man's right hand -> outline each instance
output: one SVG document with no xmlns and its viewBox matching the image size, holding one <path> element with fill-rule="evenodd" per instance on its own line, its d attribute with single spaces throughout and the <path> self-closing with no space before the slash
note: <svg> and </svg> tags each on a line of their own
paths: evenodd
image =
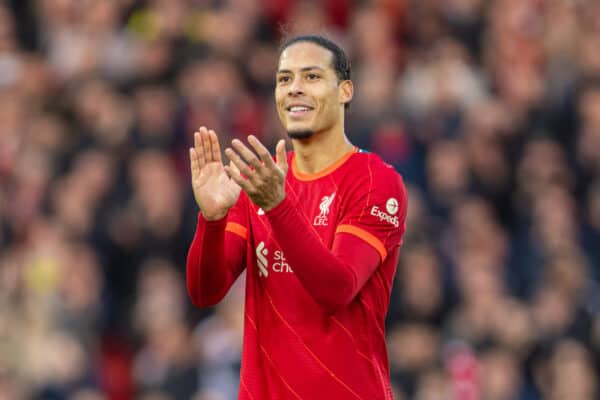
<svg viewBox="0 0 600 400">
<path fill-rule="evenodd" d="M 192 185 L 195 199 L 205 220 L 217 220 L 225 217 L 228 211 L 236 202 L 242 188 L 226 174 L 222 160 L 219 142 L 215 132 L 202 126 L 194 135 L 194 147 L 190 149 L 190 154 Z"/>
</svg>

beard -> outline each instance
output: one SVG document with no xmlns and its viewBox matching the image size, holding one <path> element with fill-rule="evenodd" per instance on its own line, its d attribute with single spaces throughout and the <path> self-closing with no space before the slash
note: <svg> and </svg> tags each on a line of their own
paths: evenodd
<svg viewBox="0 0 600 400">
<path fill-rule="evenodd" d="M 292 139 L 296 139 L 300 140 L 309 138 L 314 134 L 314 130 L 297 130 L 295 131 L 288 131 L 288 136 Z"/>
</svg>

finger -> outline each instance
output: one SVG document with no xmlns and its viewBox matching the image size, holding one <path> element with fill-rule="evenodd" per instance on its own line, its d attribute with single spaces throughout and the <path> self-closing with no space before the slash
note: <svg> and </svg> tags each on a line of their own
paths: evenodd
<svg viewBox="0 0 600 400">
<path fill-rule="evenodd" d="M 240 156 L 231 148 L 226 148 L 225 153 L 230 160 L 235 166 L 237 169 L 237 173 L 242 175 L 249 179 L 256 179 L 256 172 L 252 170 Z"/>
<path fill-rule="evenodd" d="M 189 150 L 190 156 L 190 167 L 192 175 L 192 177 L 198 176 L 203 165 L 201 163 L 197 154 L 197 152 L 194 148 L 190 148 Z"/>
<path fill-rule="evenodd" d="M 204 150 L 201 137 L 201 132 L 203 128 L 200 128 L 200 130 L 194 133 L 194 149 L 201 168 L 205 165 L 206 161 L 206 159 L 204 155 Z"/>
<path fill-rule="evenodd" d="M 229 167 L 236 171 L 238 173 L 240 173 L 239 169 L 235 165 L 230 159 L 229 166 Z"/>
<path fill-rule="evenodd" d="M 206 127 L 202 126 L 194 133 L 194 146 L 198 152 L 199 151 L 204 148 L 203 147 L 202 138 L 202 134 L 206 131 Z"/>
<path fill-rule="evenodd" d="M 251 191 L 253 187 L 251 183 L 241 175 L 239 169 L 233 165 L 231 161 L 230 164 L 224 167 L 226 174 L 239 186 L 247 193 Z"/>
<path fill-rule="evenodd" d="M 267 148 L 254 136 L 250 135 L 247 140 L 254 149 L 262 162 L 262 164 L 270 168 L 274 167 L 275 164 L 271 155 Z"/>
<path fill-rule="evenodd" d="M 205 127 L 201 132 L 201 136 L 203 148 L 204 157 L 205 157 L 207 163 L 214 161 L 212 158 L 212 152 L 211 148 L 212 148 L 210 139 L 208 131 Z"/>
<path fill-rule="evenodd" d="M 284 173 L 285 174 L 287 174 L 288 168 L 287 158 L 285 145 L 285 141 L 282 139 L 277 143 L 276 148 L 276 162 L 279 167 Z"/>
<path fill-rule="evenodd" d="M 222 161 L 221 156 L 221 152 L 219 143 L 218 138 L 214 130 L 213 131 L 212 129 L 208 131 L 209 139 L 211 144 L 212 156 L 212 160 L 221 163 Z"/>
<path fill-rule="evenodd" d="M 253 166 L 256 171 L 260 170 L 264 167 L 263 164 L 253 151 L 248 148 L 244 143 L 237 139 L 232 140 L 232 145 L 242 159 L 248 164 Z M 241 168 L 240 169 L 244 174 L 245 172 Z"/>
<path fill-rule="evenodd" d="M 200 127 L 198 131 L 194 132 L 193 138 L 194 142 L 194 146 L 197 150 L 201 145 L 200 132 L 203 127 Z"/>
</svg>

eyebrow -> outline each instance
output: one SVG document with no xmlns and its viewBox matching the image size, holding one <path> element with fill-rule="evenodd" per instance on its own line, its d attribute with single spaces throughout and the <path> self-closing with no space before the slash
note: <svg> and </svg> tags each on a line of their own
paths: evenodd
<svg viewBox="0 0 600 400">
<path fill-rule="evenodd" d="M 308 66 L 300 69 L 300 72 L 304 72 L 312 70 L 317 70 L 324 71 L 324 69 L 318 66 Z M 287 73 L 292 73 L 292 71 L 287 69 L 282 69 L 277 71 L 278 74 Z"/>
</svg>

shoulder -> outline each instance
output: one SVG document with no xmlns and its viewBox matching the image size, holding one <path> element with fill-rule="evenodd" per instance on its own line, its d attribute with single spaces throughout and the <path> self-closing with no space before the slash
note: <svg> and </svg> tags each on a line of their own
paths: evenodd
<svg viewBox="0 0 600 400">
<path fill-rule="evenodd" d="M 369 186 L 382 187 L 388 187 L 392 190 L 404 190 L 404 184 L 401 174 L 391 165 L 383 161 L 377 154 L 362 150 L 359 150 L 352 158 L 350 168 L 355 179 L 363 184 L 368 184 Z"/>
<path fill-rule="evenodd" d="M 355 158 L 353 168 L 356 172 L 352 178 L 352 198 L 366 201 L 368 207 L 376 206 L 383 209 L 386 207 L 390 209 L 397 209 L 401 215 L 405 213 L 408 201 L 407 196 L 407 191 L 401 174 L 396 171 L 394 167 L 384 162 L 377 154 L 368 152 L 357 152 Z"/>
</svg>

